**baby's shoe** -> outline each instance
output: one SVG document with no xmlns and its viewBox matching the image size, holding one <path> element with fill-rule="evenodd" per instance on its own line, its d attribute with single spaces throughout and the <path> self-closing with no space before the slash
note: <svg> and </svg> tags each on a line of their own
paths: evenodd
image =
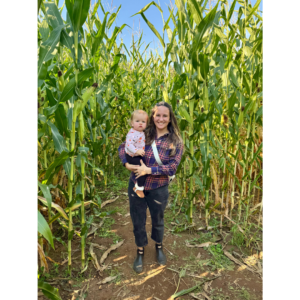
<svg viewBox="0 0 300 300">
<path fill-rule="evenodd" d="M 140 187 L 136 184 L 134 188 L 133 189 L 136 194 L 141 198 L 144 198 L 145 196 L 143 191 L 144 189 L 144 187 Z"/>
</svg>

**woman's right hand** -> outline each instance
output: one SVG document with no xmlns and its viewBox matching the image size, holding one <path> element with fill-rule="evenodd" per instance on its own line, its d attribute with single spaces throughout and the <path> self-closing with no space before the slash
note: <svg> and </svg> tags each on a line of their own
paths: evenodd
<svg viewBox="0 0 300 300">
<path fill-rule="evenodd" d="M 130 171 L 134 171 L 140 166 L 129 164 L 129 163 L 125 163 L 125 167 Z"/>
</svg>

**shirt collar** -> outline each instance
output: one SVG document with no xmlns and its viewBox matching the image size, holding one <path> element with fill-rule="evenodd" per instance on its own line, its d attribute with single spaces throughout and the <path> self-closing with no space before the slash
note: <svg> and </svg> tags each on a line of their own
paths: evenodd
<svg viewBox="0 0 300 300">
<path fill-rule="evenodd" d="M 167 137 L 169 134 L 169 132 L 168 132 L 163 135 L 159 137 L 160 138 Z M 155 139 L 158 139 L 157 136 L 157 132 L 155 135 Z"/>
</svg>

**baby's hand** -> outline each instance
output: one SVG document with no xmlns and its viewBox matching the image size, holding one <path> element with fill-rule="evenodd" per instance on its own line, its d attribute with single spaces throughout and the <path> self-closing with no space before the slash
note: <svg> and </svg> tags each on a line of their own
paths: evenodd
<svg viewBox="0 0 300 300">
<path fill-rule="evenodd" d="M 145 152 L 145 151 L 141 149 L 139 150 L 135 153 L 135 156 L 144 156 Z"/>
</svg>

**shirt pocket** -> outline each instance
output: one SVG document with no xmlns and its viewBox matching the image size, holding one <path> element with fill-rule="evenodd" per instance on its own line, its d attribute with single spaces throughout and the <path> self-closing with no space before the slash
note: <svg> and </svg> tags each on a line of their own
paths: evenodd
<svg viewBox="0 0 300 300">
<path fill-rule="evenodd" d="M 169 147 L 165 147 L 163 145 L 160 149 L 159 155 L 161 160 L 164 165 L 169 163 L 171 149 Z"/>
</svg>

